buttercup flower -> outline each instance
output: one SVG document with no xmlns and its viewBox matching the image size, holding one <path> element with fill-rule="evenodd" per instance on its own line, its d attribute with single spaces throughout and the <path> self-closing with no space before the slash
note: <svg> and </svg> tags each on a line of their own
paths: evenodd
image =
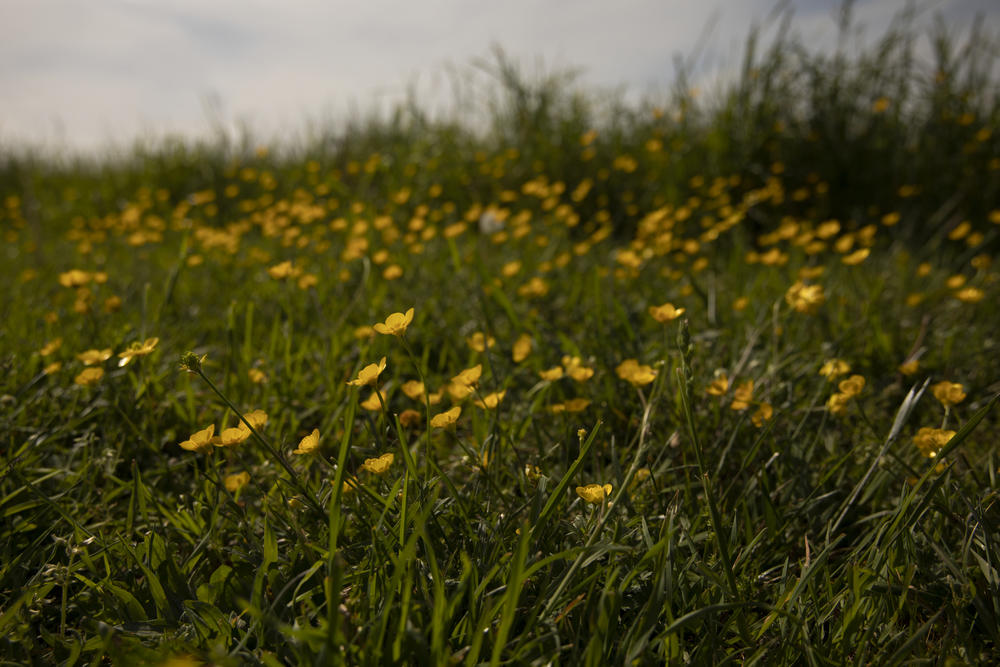
<svg viewBox="0 0 1000 667">
<path fill-rule="evenodd" d="M 671 303 L 667 302 L 659 306 L 650 306 L 648 310 L 650 314 L 657 322 L 664 323 L 674 320 L 685 312 L 685 308 L 677 308 Z"/>
<path fill-rule="evenodd" d="M 815 313 L 818 309 L 825 301 L 825 297 L 822 285 L 807 285 L 800 281 L 793 284 L 787 291 L 785 296 L 786 302 L 795 310 L 807 314 Z"/>
<path fill-rule="evenodd" d="M 725 374 L 721 374 L 712 381 L 706 390 L 707 394 L 715 396 L 722 396 L 728 391 L 729 385 L 729 379 Z"/>
<path fill-rule="evenodd" d="M 393 463 L 394 459 L 394 454 L 390 452 L 377 457 L 366 459 L 362 465 L 363 469 L 374 474 L 380 475 L 385 473 Z"/>
<path fill-rule="evenodd" d="M 475 404 L 479 407 L 486 409 L 494 409 L 503 399 L 506 393 L 506 390 L 492 393 L 485 396 L 480 400 L 476 399 Z"/>
<path fill-rule="evenodd" d="M 74 381 L 77 385 L 84 386 L 92 386 L 98 383 L 103 377 L 104 371 L 101 367 L 85 368 L 82 372 L 75 377 Z"/>
<path fill-rule="evenodd" d="M 425 392 L 425 384 L 416 380 L 411 380 L 401 384 L 401 389 L 406 396 L 412 400 L 418 400 L 422 398 Z"/>
<path fill-rule="evenodd" d="M 109 359 L 112 354 L 112 350 L 109 348 L 103 350 L 93 349 L 87 350 L 76 355 L 78 360 L 79 360 L 85 365 L 89 366 L 101 363 Z"/>
<path fill-rule="evenodd" d="M 552 368 L 538 372 L 541 379 L 547 381 L 554 381 L 563 377 L 564 372 L 562 366 L 556 366 Z"/>
<path fill-rule="evenodd" d="M 302 438 L 299 443 L 297 448 L 291 453 L 295 454 L 308 454 L 317 450 L 319 446 L 320 434 L 319 429 L 314 429 L 310 434 Z"/>
<path fill-rule="evenodd" d="M 127 349 L 118 355 L 120 359 L 119 366 L 125 366 L 134 358 L 150 354 L 156 347 L 159 341 L 158 337 L 153 337 L 141 342 L 137 341 L 131 343 Z"/>
<path fill-rule="evenodd" d="M 466 339 L 468 346 L 475 351 L 482 352 L 489 348 L 493 347 L 495 343 L 495 337 L 486 335 L 482 332 L 475 332 Z"/>
<path fill-rule="evenodd" d="M 525 359 L 530 354 L 532 347 L 532 338 L 527 334 L 521 334 L 514 344 L 512 354 L 512 358 L 515 363 L 519 363 Z"/>
<path fill-rule="evenodd" d="M 386 358 L 383 356 L 380 362 L 367 365 L 359 371 L 357 378 L 347 383 L 347 384 L 356 386 L 375 385 L 379 376 L 386 366 Z"/>
<path fill-rule="evenodd" d="M 397 312 L 389 315 L 386 319 L 384 323 L 377 323 L 373 325 L 373 329 L 380 334 L 389 335 L 402 336 L 413 319 L 414 315 L 414 308 L 410 308 L 404 313 Z"/>
<path fill-rule="evenodd" d="M 599 484 L 588 484 L 588 485 L 576 487 L 576 492 L 580 498 L 589 503 L 596 504 L 601 504 L 604 498 L 610 495 L 613 488 L 611 484 L 604 484 L 603 486 Z"/>
<path fill-rule="evenodd" d="M 247 484 L 250 480 L 250 475 L 246 471 L 228 475 L 224 479 L 224 485 L 226 489 L 232 493 L 234 493 Z"/>
<path fill-rule="evenodd" d="M 733 394 L 733 401 L 730 406 L 731 410 L 738 411 L 746 410 L 749 407 L 753 397 L 754 383 L 752 378 L 738 385 Z"/>
<path fill-rule="evenodd" d="M 651 366 L 639 364 L 636 359 L 627 359 L 616 366 L 616 373 L 622 379 L 637 387 L 645 385 L 654 381 L 657 373 Z"/>
<path fill-rule="evenodd" d="M 850 398 L 856 396 L 861 393 L 866 383 L 863 376 L 855 374 L 837 384 L 840 392 Z"/>
<path fill-rule="evenodd" d="M 827 408 L 832 414 L 839 415 L 846 414 L 847 406 L 852 396 L 841 393 L 835 393 L 827 400 Z"/>
<path fill-rule="evenodd" d="M 460 415 L 461 413 L 461 407 L 456 406 L 442 413 L 437 414 L 432 418 L 430 423 L 433 428 L 445 428 L 455 423 Z"/>
<path fill-rule="evenodd" d="M 935 458 L 940 450 L 955 436 L 956 432 L 952 430 L 946 430 L 929 427 L 921 427 L 913 438 L 913 442 L 920 450 L 923 455 L 928 458 Z"/>
<path fill-rule="evenodd" d="M 954 383 L 947 381 L 943 381 L 931 386 L 933 395 L 947 408 L 963 401 L 966 397 L 963 385 L 959 383 Z"/>
<path fill-rule="evenodd" d="M 211 450 L 213 446 L 212 439 L 215 428 L 214 424 L 204 429 L 198 431 L 191 435 L 189 439 L 179 443 L 180 447 L 188 451 L 203 452 Z"/>
<path fill-rule="evenodd" d="M 768 403 L 764 402 L 759 404 L 758 408 L 751 417 L 751 420 L 754 425 L 759 428 L 767 421 L 771 419 L 773 415 L 773 407 Z"/>
<path fill-rule="evenodd" d="M 850 366 L 847 362 L 840 359 L 831 359 L 824 362 L 819 372 L 819 374 L 831 380 L 850 371 Z"/>
</svg>

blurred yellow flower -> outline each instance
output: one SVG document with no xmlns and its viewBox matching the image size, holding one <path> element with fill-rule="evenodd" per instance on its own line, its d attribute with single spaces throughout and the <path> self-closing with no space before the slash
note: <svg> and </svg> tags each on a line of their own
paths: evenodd
<svg viewBox="0 0 1000 667">
<path fill-rule="evenodd" d="M 268 378 L 266 374 L 261 370 L 257 368 L 250 368 L 248 371 L 248 377 L 251 382 L 255 384 L 261 384 L 267 382 Z"/>
<path fill-rule="evenodd" d="M 406 396 L 412 400 L 419 400 L 425 395 L 425 387 L 424 383 L 417 380 L 411 380 L 402 384 L 400 388 Z"/>
<path fill-rule="evenodd" d="M 842 380 L 838 385 L 839 392 L 850 398 L 859 395 L 864 388 L 866 383 L 864 376 L 855 374 L 844 380 Z"/>
<path fill-rule="evenodd" d="M 724 374 L 720 374 L 711 382 L 706 390 L 707 394 L 715 396 L 722 396 L 728 391 L 729 385 L 729 378 Z"/>
<path fill-rule="evenodd" d="M 478 364 L 462 371 L 457 375 L 451 378 L 452 383 L 463 385 L 474 386 L 478 381 L 481 376 L 482 370 L 482 364 Z"/>
<path fill-rule="evenodd" d="M 929 427 L 921 427 L 913 438 L 913 442 L 920 450 L 923 455 L 928 458 L 935 458 L 940 450 L 955 436 L 956 432 L 952 430 L 946 430 Z"/>
<path fill-rule="evenodd" d="M 62 337 L 56 338 L 48 342 L 39 350 L 39 354 L 44 357 L 52 354 L 60 348 L 62 344 Z"/>
<path fill-rule="evenodd" d="M 764 422 L 769 421 L 773 415 L 773 408 L 768 402 L 763 402 L 759 404 L 758 408 L 751 417 L 752 423 L 758 428 L 762 426 Z"/>
<path fill-rule="evenodd" d="M 742 411 L 748 408 L 753 398 L 754 385 L 754 381 L 751 379 L 739 384 L 734 390 L 732 402 L 730 408 L 735 411 Z"/>
<path fill-rule="evenodd" d="M 685 312 L 685 308 L 677 308 L 671 303 L 667 302 L 659 306 L 650 306 L 648 310 L 650 314 L 657 322 L 664 323 L 669 322 L 679 317 Z"/>
<path fill-rule="evenodd" d="M 233 447 L 246 441 L 252 433 L 246 425 L 241 423 L 237 426 L 223 429 L 214 444 L 221 447 Z"/>
<path fill-rule="evenodd" d="M 364 409 L 370 411 L 380 411 L 382 408 L 382 404 L 385 399 L 385 396 L 380 399 L 380 395 L 377 389 L 375 389 L 368 398 L 360 402 L 359 406 Z"/>
<path fill-rule="evenodd" d="M 967 397 L 962 384 L 943 381 L 931 386 L 933 396 L 943 404 L 946 408 L 961 402 Z"/>
<path fill-rule="evenodd" d="M 93 349 L 87 350 L 76 355 L 78 360 L 80 360 L 83 364 L 88 366 L 104 362 L 110 358 L 112 354 L 112 350 L 109 348 L 103 350 Z"/>
<path fill-rule="evenodd" d="M 357 378 L 348 382 L 349 385 L 358 386 L 373 385 L 377 383 L 378 376 L 386 368 L 386 358 L 382 357 L 380 362 L 367 365 L 359 371 Z"/>
<path fill-rule="evenodd" d="M 839 376 L 848 373 L 850 370 L 850 366 L 846 361 L 839 359 L 831 359 L 824 362 L 824 363 L 818 373 L 832 381 Z"/>
<path fill-rule="evenodd" d="M 291 453 L 295 454 L 308 454 L 317 450 L 319 446 L 320 434 L 319 429 L 314 429 L 310 434 L 302 438 L 299 443 L 297 448 Z"/>
<path fill-rule="evenodd" d="M 229 492 L 234 493 L 250 482 L 250 475 L 246 471 L 228 475 L 224 479 L 224 486 Z"/>
<path fill-rule="evenodd" d="M 204 429 L 198 431 L 191 435 L 188 440 L 178 443 L 180 447 L 188 451 L 203 452 L 211 450 L 213 446 L 212 439 L 215 428 L 214 424 Z"/>
<path fill-rule="evenodd" d="M 849 395 L 841 393 L 835 393 L 827 400 L 827 408 L 832 414 L 839 415 L 846 414 L 847 406 L 851 398 Z"/>
<path fill-rule="evenodd" d="M 75 377 L 74 381 L 77 385 L 84 386 L 92 386 L 98 383 L 103 378 L 104 372 L 103 368 L 97 367 L 83 369 L 84 370 Z"/>
<path fill-rule="evenodd" d="M 605 497 L 610 495 L 613 488 L 611 484 L 587 484 L 589 485 L 575 487 L 577 495 L 585 501 L 592 504 L 601 504 Z"/>
<path fill-rule="evenodd" d="M 975 287 L 966 287 L 955 292 L 954 297 L 960 301 L 967 303 L 977 303 L 983 299 L 985 295 L 984 291 Z"/>
<path fill-rule="evenodd" d="M 119 353 L 119 366 L 126 366 L 133 358 L 148 355 L 155 349 L 160 339 L 156 337 L 151 337 L 141 342 L 135 341 L 128 346 L 125 351 Z"/>
<path fill-rule="evenodd" d="M 373 325 L 373 329 L 380 334 L 389 335 L 402 336 L 413 319 L 414 315 L 414 308 L 409 308 L 405 314 L 398 312 L 390 314 L 386 319 L 384 323 L 377 323 Z"/>
<path fill-rule="evenodd" d="M 912 359 L 903 363 L 899 365 L 899 370 L 903 375 L 907 376 L 912 375 L 918 371 L 919 365 L 919 359 Z"/>
<path fill-rule="evenodd" d="M 818 309 L 825 301 L 825 297 L 822 285 L 807 285 L 800 281 L 793 284 L 787 291 L 785 297 L 787 303 L 796 311 L 808 314 L 815 313 Z"/>
<path fill-rule="evenodd" d="M 560 366 L 556 366 L 552 368 L 538 372 L 541 379 L 547 381 L 555 381 L 561 379 L 564 374 L 563 368 Z"/>
<path fill-rule="evenodd" d="M 374 474 L 381 475 L 387 471 L 394 461 L 394 454 L 390 452 L 374 458 L 367 458 L 362 465 L 363 469 Z"/>
<path fill-rule="evenodd" d="M 529 334 L 521 334 L 515 342 L 513 348 L 512 355 L 512 359 L 515 363 L 519 363 L 525 359 L 531 353 L 532 347 L 532 340 Z"/>
<path fill-rule="evenodd" d="M 446 411 L 438 414 L 432 418 L 430 423 L 433 428 L 445 428 L 455 423 L 460 415 L 461 413 L 461 407 L 456 406 Z"/>
<path fill-rule="evenodd" d="M 476 406 L 486 409 L 494 409 L 503 399 L 506 393 L 505 389 L 504 391 L 494 392 L 482 397 L 481 401 L 478 398 L 475 402 Z"/>
<path fill-rule="evenodd" d="M 495 343 L 495 338 L 492 336 L 488 336 L 482 332 L 474 332 L 471 336 L 467 337 L 466 341 L 469 347 L 475 351 L 482 352 L 489 348 L 493 347 Z"/>
<path fill-rule="evenodd" d="M 60 274 L 58 278 L 60 285 L 70 288 L 75 288 L 80 287 L 90 282 L 91 278 L 91 274 L 82 270 L 74 269 Z"/>
<path fill-rule="evenodd" d="M 622 379 L 637 387 L 649 384 L 655 380 L 657 373 L 651 366 L 641 364 L 635 359 L 626 359 L 616 367 L 616 373 Z"/>
</svg>

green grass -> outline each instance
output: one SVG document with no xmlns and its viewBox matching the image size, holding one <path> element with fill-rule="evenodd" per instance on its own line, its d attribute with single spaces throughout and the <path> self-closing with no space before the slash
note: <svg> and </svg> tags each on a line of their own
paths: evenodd
<svg viewBox="0 0 1000 667">
<path fill-rule="evenodd" d="M 167 143 L 93 161 L 8 151 L 0 164 L 0 223 L 5 239 L 0 432 L 0 654 L 5 664 L 139 664 L 175 659 L 222 664 L 783 664 L 995 663 L 1000 657 L 997 364 L 1000 109 L 988 41 L 974 35 L 961 49 L 942 32 L 932 66 L 913 58 L 914 31 L 905 18 L 856 59 L 812 54 L 784 32 L 763 57 L 749 44 L 744 78 L 725 90 L 625 108 L 556 75 L 532 82 L 500 55 L 487 128 L 461 117 L 431 121 L 413 107 L 293 146 Z M 179 445 L 212 424 L 216 436 L 243 423 L 242 443 L 197 453 Z M 368 327 L 412 306 L 416 314 L 402 337 L 375 334 Z M 380 397 L 347 383 L 385 356 Z M 951 431 L 927 458 L 918 446 L 925 426 Z M 479 364 L 483 373 L 464 399 L 451 378 Z M 158 343 L 123 367 L 118 354 L 149 337 Z M 661 324 L 648 310 L 669 301 L 686 312 Z M 431 417 L 460 405 L 454 425 L 429 429 Z M 314 453 L 291 453 L 314 428 L 322 435 Z M 801 284 L 823 287 L 814 304 L 793 298 Z M 961 384 L 961 401 L 940 401 L 944 381 Z M 832 380 L 819 372 L 833 358 L 851 368 Z M 394 455 L 383 474 L 366 471 L 366 459 Z M 85 367 L 80 352 L 107 349 L 111 357 Z M 242 419 L 257 408 L 269 419 L 251 429 Z M 590 503 L 576 489 L 611 484 Z M 411 399 L 402 386 L 421 380 L 428 391 Z M 518 340 L 531 340 L 530 353 L 514 361 Z M 492 409 L 474 404 L 506 391 Z M 104 371 L 88 386 L 84 368 Z"/>
</svg>

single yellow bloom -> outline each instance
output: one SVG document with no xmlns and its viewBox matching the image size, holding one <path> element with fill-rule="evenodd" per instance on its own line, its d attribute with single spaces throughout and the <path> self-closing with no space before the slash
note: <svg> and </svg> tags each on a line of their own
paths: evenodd
<svg viewBox="0 0 1000 667">
<path fill-rule="evenodd" d="M 733 401 L 730 406 L 731 410 L 738 411 L 746 410 L 749 407 L 753 397 L 754 381 L 750 379 L 737 386 L 733 394 Z"/>
<path fill-rule="evenodd" d="M 375 385 L 379 376 L 386 366 L 386 358 L 383 356 L 380 362 L 367 365 L 359 371 L 357 378 L 347 383 L 347 384 L 356 386 Z"/>
<path fill-rule="evenodd" d="M 425 391 L 425 387 L 424 383 L 416 380 L 411 380 L 401 384 L 401 389 L 406 396 L 412 400 L 420 400 L 424 395 Z"/>
<path fill-rule="evenodd" d="M 648 310 L 650 314 L 657 322 L 664 323 L 669 322 L 679 317 L 685 312 L 685 308 L 677 308 L 671 303 L 667 302 L 659 306 L 650 306 Z"/>
<path fill-rule="evenodd" d="M 291 453 L 295 454 L 308 454 L 313 452 L 319 448 L 320 433 L 318 429 L 314 429 L 310 434 L 302 438 L 299 443 L 297 448 Z"/>
<path fill-rule="evenodd" d="M 232 493 L 234 493 L 250 482 L 250 475 L 246 471 L 228 475 L 224 479 L 224 485 L 226 489 Z"/>
<path fill-rule="evenodd" d="M 454 382 L 450 382 L 446 388 L 452 400 L 457 402 L 462 401 L 469 397 L 475 390 L 474 386 Z"/>
<path fill-rule="evenodd" d="M 263 411 L 258 408 L 243 416 L 245 419 L 253 428 L 258 430 L 265 426 L 268 420 L 268 415 Z"/>
<path fill-rule="evenodd" d="M 225 447 L 232 447 L 240 444 L 244 442 L 250 437 L 251 433 L 250 429 L 243 423 L 235 427 L 230 427 L 223 430 L 215 441 L 216 446 Z"/>
<path fill-rule="evenodd" d="M 819 372 L 819 374 L 831 380 L 850 371 L 850 365 L 845 361 L 838 359 L 831 359 L 824 362 Z"/>
<path fill-rule="evenodd" d="M 212 439 L 215 428 L 214 424 L 206 428 L 198 431 L 191 435 L 189 439 L 180 443 L 179 446 L 187 451 L 202 452 L 211 450 L 213 446 Z"/>
<path fill-rule="evenodd" d="M 478 364 L 462 371 L 451 379 L 452 383 L 473 386 L 476 384 L 481 376 L 482 370 L 482 364 Z"/>
<path fill-rule="evenodd" d="M 866 382 L 863 376 L 855 374 L 846 379 L 841 381 L 838 385 L 838 390 L 849 398 L 856 396 L 864 389 Z"/>
<path fill-rule="evenodd" d="M 853 266 L 861 263 L 870 255 L 870 248 L 861 248 L 849 254 L 844 256 L 841 260 L 843 264 Z"/>
<path fill-rule="evenodd" d="M 835 393 L 827 400 L 827 408 L 832 414 L 839 415 L 846 414 L 847 406 L 851 398 L 851 395 L 840 393 Z"/>
<path fill-rule="evenodd" d="M 758 428 L 762 426 L 764 422 L 769 421 L 773 415 L 773 407 L 768 403 L 764 402 L 759 404 L 757 411 L 751 416 L 752 423 Z"/>
<path fill-rule="evenodd" d="M 74 269 L 60 274 L 58 278 L 60 285 L 70 288 L 75 288 L 80 287 L 91 281 L 91 274 L 82 270 Z"/>
<path fill-rule="evenodd" d="M 267 382 L 268 378 L 264 372 L 257 368 L 252 368 L 248 370 L 248 377 L 251 382 L 255 384 L 261 384 Z"/>
<path fill-rule="evenodd" d="M 373 329 L 380 334 L 389 335 L 402 336 L 413 319 L 414 315 L 414 308 L 409 308 L 405 314 L 398 312 L 390 314 L 386 319 L 384 323 L 377 323 L 373 325 Z"/>
<path fill-rule="evenodd" d="M 902 374 L 907 376 L 912 375 L 918 371 L 919 367 L 919 359 L 913 359 L 903 363 L 899 366 L 899 370 Z"/>
<path fill-rule="evenodd" d="M 815 313 L 818 309 L 825 301 L 825 297 L 822 285 L 807 285 L 800 281 L 793 284 L 787 291 L 785 297 L 787 303 L 796 311 L 808 314 Z"/>
<path fill-rule="evenodd" d="M 49 364 L 44 367 L 42 372 L 47 375 L 53 374 L 59 371 L 62 367 L 62 362 L 57 361 Z"/>
<path fill-rule="evenodd" d="M 707 394 L 715 396 L 722 396 L 728 391 L 729 385 L 729 379 L 725 374 L 721 374 L 712 381 L 706 390 Z"/>
<path fill-rule="evenodd" d="M 133 358 L 150 354 L 156 347 L 159 341 L 159 337 L 153 337 L 141 342 L 137 341 L 130 344 L 127 349 L 118 355 L 120 359 L 119 366 L 126 366 Z"/>
<path fill-rule="evenodd" d="M 430 423 L 433 428 L 445 428 L 454 424 L 457 420 L 461 413 L 461 406 L 456 406 L 442 413 L 437 414 L 432 418 Z"/>
<path fill-rule="evenodd" d="M 75 377 L 74 381 L 77 385 L 84 386 L 92 386 L 98 383 L 103 378 L 104 372 L 103 368 L 97 367 L 92 368 L 87 368 Z"/>
<path fill-rule="evenodd" d="M 375 458 L 367 458 L 362 465 L 363 469 L 374 474 L 380 475 L 385 473 L 393 463 L 394 459 L 394 454 L 390 452 Z"/>
<path fill-rule="evenodd" d="M 296 277 L 301 274 L 301 269 L 294 267 L 291 261 L 284 261 L 267 269 L 268 274 L 273 278 L 277 280 Z"/>
<path fill-rule="evenodd" d="M 923 455 L 928 458 L 935 458 L 940 450 L 955 436 L 956 432 L 952 430 L 946 430 L 929 427 L 921 427 L 913 438 L 913 442 L 920 450 Z"/>
<path fill-rule="evenodd" d="M 109 348 L 103 350 L 93 349 L 87 350 L 76 355 L 78 360 L 80 360 L 83 364 L 88 366 L 104 362 L 110 358 L 112 354 L 112 350 Z"/>
<path fill-rule="evenodd" d="M 616 367 L 616 373 L 622 379 L 637 387 L 645 385 L 654 381 L 657 373 L 651 366 L 639 364 L 636 359 L 626 359 Z"/>
<path fill-rule="evenodd" d="M 554 381 L 562 378 L 564 374 L 563 368 L 560 366 L 554 366 L 556 367 L 539 372 L 540 379 L 547 381 Z"/>
<path fill-rule="evenodd" d="M 519 363 L 525 359 L 531 353 L 532 347 L 532 338 L 527 334 L 521 334 L 514 344 L 512 354 L 512 358 L 515 363 Z"/>
<path fill-rule="evenodd" d="M 398 415 L 399 419 L 401 425 L 408 428 L 419 427 L 423 422 L 423 416 L 419 411 L 412 409 L 406 409 Z"/>
<path fill-rule="evenodd" d="M 485 396 L 480 400 L 476 399 L 475 404 L 479 407 L 486 409 L 494 409 L 503 399 L 506 393 L 506 390 L 492 393 Z"/>
<path fill-rule="evenodd" d="M 385 399 L 385 396 L 380 400 L 378 391 L 376 388 L 367 399 L 359 403 L 359 406 L 368 411 L 378 411 L 382 409 L 382 403 Z"/>
<path fill-rule="evenodd" d="M 48 342 L 39 350 L 39 354 L 44 357 L 52 354 L 60 348 L 62 344 L 62 337 L 56 338 Z"/>
<path fill-rule="evenodd" d="M 943 381 L 931 386 L 933 394 L 942 404 L 946 408 L 961 402 L 966 398 L 966 394 L 963 385 L 959 383 L 954 383 L 947 381 Z"/>
<path fill-rule="evenodd" d="M 982 300 L 985 296 L 985 292 L 979 288 L 973 287 L 966 287 L 955 292 L 954 297 L 960 301 L 967 303 L 976 303 Z"/>
<path fill-rule="evenodd" d="M 576 492 L 580 498 L 589 503 L 596 504 L 601 504 L 604 498 L 610 495 L 613 488 L 611 484 L 599 485 L 601 484 L 588 484 L 588 485 L 576 487 Z"/>
<path fill-rule="evenodd" d="M 584 398 L 575 398 L 565 401 L 563 405 L 566 412 L 574 413 L 583 411 L 591 404 L 591 400 Z"/>
</svg>

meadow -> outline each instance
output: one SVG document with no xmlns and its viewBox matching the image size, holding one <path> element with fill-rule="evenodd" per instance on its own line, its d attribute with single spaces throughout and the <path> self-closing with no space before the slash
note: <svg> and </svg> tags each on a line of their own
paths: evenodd
<svg viewBox="0 0 1000 667">
<path fill-rule="evenodd" d="M 500 54 L 491 63 L 493 91 L 475 117 L 429 117 L 415 105 L 327 130 L 295 145 L 259 147 L 252 140 L 162 141 L 112 156 L 73 158 L 6 149 L 0 155 L 0 227 L 4 236 L 0 401 L 0 663 L 5 664 L 880 664 L 995 664 L 1000 661 L 999 342 L 1000 90 L 992 70 L 998 46 L 979 34 L 931 33 L 932 59 L 914 56 L 920 36 L 904 19 L 867 49 L 819 55 L 783 31 L 766 48 L 751 34 L 741 77 L 717 91 L 693 91 L 681 73 L 670 99 L 634 103 L 578 87 L 562 73 L 531 77 Z"/>
</svg>

